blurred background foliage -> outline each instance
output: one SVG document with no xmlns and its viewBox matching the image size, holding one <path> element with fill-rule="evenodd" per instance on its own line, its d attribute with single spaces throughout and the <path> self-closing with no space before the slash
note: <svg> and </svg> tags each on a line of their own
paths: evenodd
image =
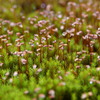
<svg viewBox="0 0 100 100">
<path fill-rule="evenodd" d="M 0 0 L 0 18 L 7 19 L 13 19 L 15 16 L 16 14 L 18 19 L 20 15 L 20 14 L 24 14 L 26 16 L 30 14 L 31 13 L 43 10 L 47 9 L 45 10 L 52 10 L 56 12 L 61 11 L 63 13 L 65 13 L 66 9 L 66 6 L 68 2 L 77 2 L 75 3 L 83 2 L 87 2 L 92 0 Z M 98 0 L 93 0 L 96 1 L 100 1 Z"/>
<path fill-rule="evenodd" d="M 55 11 L 60 11 L 58 10 L 62 11 L 60 10 L 65 10 L 65 5 L 66 7 L 67 2 L 71 1 L 74 2 L 72 1 L 80 2 L 78 1 L 83 1 L 83 0 L 4 0 L 0 0 L 0 17 L 7 18 L 5 17 L 11 18 L 10 14 L 8 14 L 14 11 L 12 10 L 16 10 L 17 12 L 15 13 L 23 13 L 27 15 L 28 14 L 35 11 L 47 9 L 51 9 Z M 86 1 L 88 0 L 84 0 L 85 3 L 85 1 Z M 2 14 L 6 13 L 5 14 L 5 15 Z M 63 7 L 64 9 L 62 9 Z"/>
</svg>

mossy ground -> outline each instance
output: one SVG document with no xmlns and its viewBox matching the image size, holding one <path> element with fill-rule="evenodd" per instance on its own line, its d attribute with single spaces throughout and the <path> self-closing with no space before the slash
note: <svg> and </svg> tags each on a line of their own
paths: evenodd
<svg viewBox="0 0 100 100">
<path fill-rule="evenodd" d="M 49 0 L 17 0 L 18 1 L 12 0 L 0 0 L 0 100 L 100 100 L 100 1 L 98 0 Z"/>
</svg>

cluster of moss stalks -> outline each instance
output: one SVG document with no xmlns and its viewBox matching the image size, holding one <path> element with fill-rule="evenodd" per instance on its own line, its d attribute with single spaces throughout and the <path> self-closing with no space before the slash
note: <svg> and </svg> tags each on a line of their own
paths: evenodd
<svg viewBox="0 0 100 100">
<path fill-rule="evenodd" d="M 100 0 L 68 0 L 70 1 L 62 0 L 53 1 L 43 0 L 39 0 L 36 4 L 30 0 L 26 1 L 22 0 L 22 2 L 18 1 L 16 2 L 13 0 L 9 0 L 5 2 L 1 0 L 0 7 L 0 23 L 0 100 L 100 100 Z M 29 13 L 23 9 L 23 5 L 25 9 L 29 7 Z M 26 4 L 30 3 L 30 7 Z"/>
</svg>

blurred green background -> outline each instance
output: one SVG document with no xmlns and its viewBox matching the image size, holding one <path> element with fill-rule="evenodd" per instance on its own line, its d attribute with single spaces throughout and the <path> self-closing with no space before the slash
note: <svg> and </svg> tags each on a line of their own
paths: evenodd
<svg viewBox="0 0 100 100">
<path fill-rule="evenodd" d="M 34 11 L 45 10 L 43 9 L 48 9 L 52 10 L 56 12 L 57 10 L 57 12 L 60 11 L 64 12 L 66 8 L 67 2 L 70 2 L 68 1 L 72 2 L 74 1 L 78 3 L 79 1 L 83 1 L 83 0 L 4 0 L 0 0 L 0 16 L 1 18 L 5 18 L 9 19 L 9 18 L 11 19 L 15 16 L 10 16 L 14 14 L 10 14 L 12 13 L 17 14 L 19 17 L 20 12 L 21 14 L 23 13 L 27 15 L 34 12 Z M 85 3 L 85 1 L 86 1 L 88 0 L 84 0 Z"/>
</svg>

